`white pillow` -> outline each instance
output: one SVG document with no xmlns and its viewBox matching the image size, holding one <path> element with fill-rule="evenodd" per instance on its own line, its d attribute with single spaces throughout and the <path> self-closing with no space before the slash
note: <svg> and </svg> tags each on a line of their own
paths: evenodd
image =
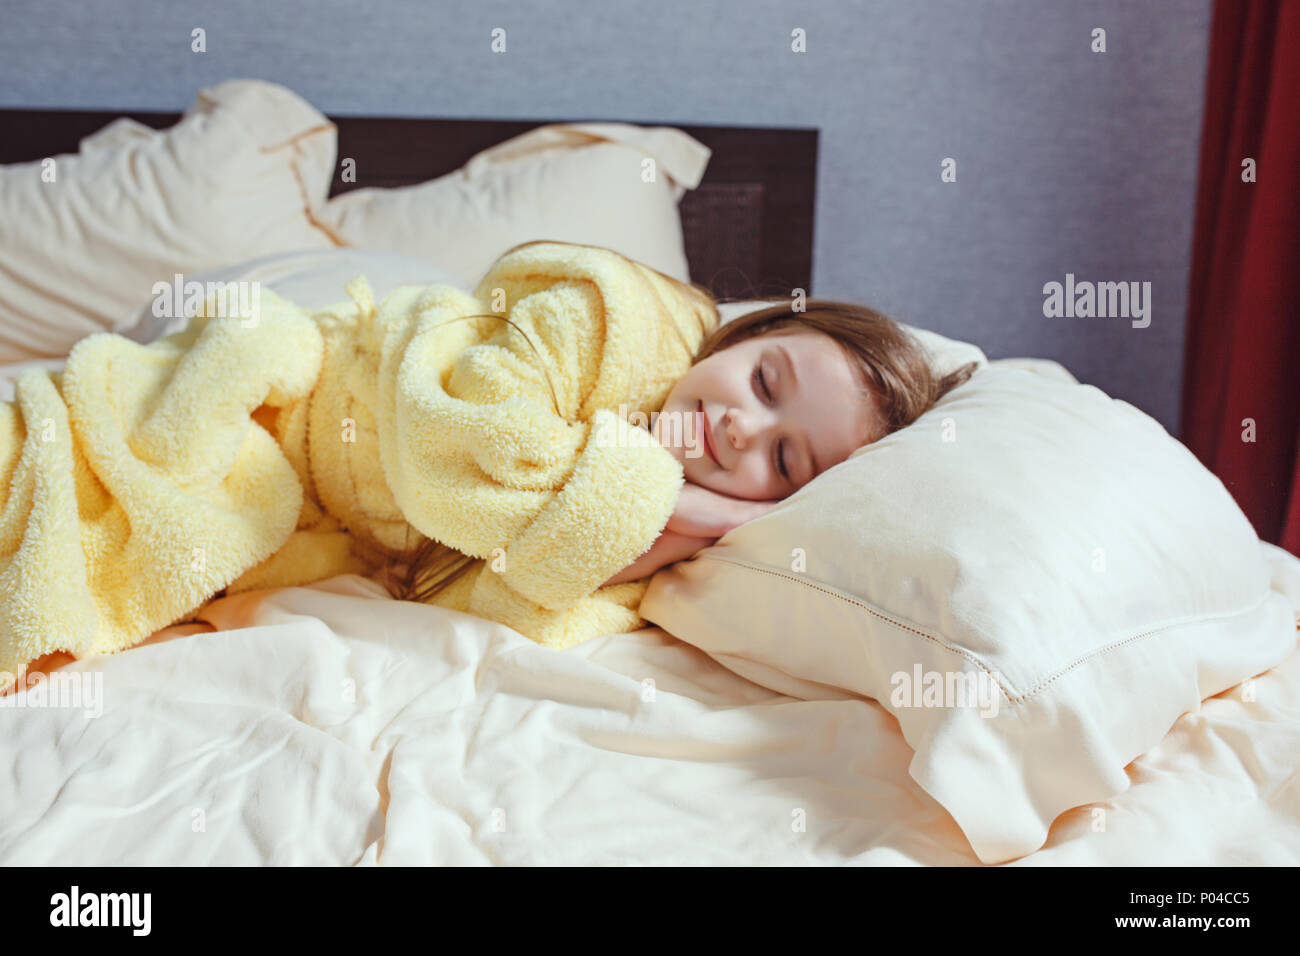
<svg viewBox="0 0 1300 956">
<path fill-rule="evenodd" d="M 713 547 L 654 576 L 639 613 L 736 672 L 777 691 L 804 698 L 872 697 L 894 715 L 915 754 L 908 771 L 953 816 L 981 860 L 996 864 L 1042 847 L 1054 817 L 1072 807 L 1108 799 L 1129 787 L 1125 765 L 1157 744 L 1182 713 L 1198 711 L 1201 700 L 1280 663 L 1295 650 L 1297 607 L 1272 580 L 1280 562 L 1300 562 L 1262 543 L 1221 482 L 1149 416 L 1096 388 L 990 362 L 911 425 L 855 452 L 761 518 L 736 528 Z M 972 681 L 976 699 L 938 696 L 924 706 L 933 674 L 955 693 L 958 681 Z"/>
<path fill-rule="evenodd" d="M 181 276 L 182 289 L 190 281 L 206 286 L 208 282 L 255 281 L 308 312 L 313 312 L 350 300 L 342 285 L 358 274 L 366 275 L 378 301 L 399 286 L 409 284 L 449 284 L 469 291 L 457 276 L 426 261 L 387 251 L 345 248 L 325 250 L 301 250 L 260 257 L 192 276 Z M 141 343 L 150 342 L 183 328 L 189 320 L 189 315 L 159 316 L 152 300 L 140 309 L 133 324 L 120 333 Z"/>
<path fill-rule="evenodd" d="M 203 89 L 175 126 L 160 132 L 123 117 L 81 141 L 79 153 L 54 157 L 52 161 L 0 166 L 0 363 L 65 356 L 75 343 L 91 333 L 122 329 L 156 282 L 179 272 L 190 274 L 268 253 L 301 248 L 332 248 L 337 244 L 312 216 L 324 204 L 332 180 L 337 130 L 318 110 L 286 88 L 260 80 L 240 79 Z"/>
<path fill-rule="evenodd" d="M 193 282 L 205 288 L 208 282 L 256 281 L 266 288 L 311 312 L 350 301 L 342 285 L 358 274 L 367 275 L 378 301 L 400 285 L 443 283 L 463 287 L 457 277 L 430 263 L 393 253 L 358 249 L 329 249 L 273 254 L 206 272 L 182 276 L 182 294 L 186 296 L 185 283 Z M 143 344 L 180 330 L 188 323 L 190 315 L 180 311 L 173 315 L 155 315 L 151 299 L 134 314 L 133 323 L 119 333 Z M 0 400 L 13 401 L 15 379 L 25 368 L 40 367 L 52 371 L 62 370 L 67 356 L 33 360 L 0 366 Z"/>
<path fill-rule="evenodd" d="M 320 217 L 346 244 L 399 252 L 437 263 L 472 287 L 501 254 L 514 246 L 532 240 L 551 240 L 603 246 L 685 282 L 689 275 L 677 202 L 700 182 L 712 151 L 679 129 L 617 123 L 582 123 L 543 125 L 476 154 L 462 169 L 411 187 L 357 189 L 329 200 Z"/>
</svg>

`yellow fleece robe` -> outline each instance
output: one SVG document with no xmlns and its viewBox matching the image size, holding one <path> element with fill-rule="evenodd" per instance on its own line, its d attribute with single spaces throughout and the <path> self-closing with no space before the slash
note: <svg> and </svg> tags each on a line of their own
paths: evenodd
<svg viewBox="0 0 1300 956">
<path fill-rule="evenodd" d="M 519 247 L 498 259 L 471 295 L 450 286 L 402 287 L 376 306 L 364 276 L 345 286 L 351 300 L 312 316 L 265 289 L 254 314 L 212 297 L 184 331 L 145 346 L 104 332 L 78 342 L 61 374 L 29 369 L 16 382 L 15 402 L 0 405 L 0 677 L 58 649 L 78 657 L 128 648 L 163 626 L 185 619 L 216 593 L 301 584 L 339 573 L 375 571 L 387 553 L 431 536 L 478 561 L 434 602 L 501 622 L 540 643 L 563 648 L 603 633 L 635 629 L 646 580 L 601 589 L 600 584 L 648 549 L 667 522 L 684 478 L 680 462 L 624 415 L 657 411 L 719 317 L 712 304 L 685 286 L 606 249 L 545 241 Z"/>
</svg>

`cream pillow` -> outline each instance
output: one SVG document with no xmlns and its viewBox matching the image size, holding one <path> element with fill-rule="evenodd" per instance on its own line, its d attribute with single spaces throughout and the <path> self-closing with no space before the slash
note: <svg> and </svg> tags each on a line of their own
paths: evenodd
<svg viewBox="0 0 1300 956">
<path fill-rule="evenodd" d="M 1041 848 L 1054 818 L 1067 809 L 1111 798 L 1130 786 L 1124 766 L 1159 742 L 1182 713 L 1199 711 L 1200 701 L 1280 663 L 1296 648 L 1297 607 L 1274 577 L 1300 581 L 1300 561 L 1260 541 L 1225 487 L 1151 417 L 1093 387 L 994 361 L 983 366 L 915 423 L 855 452 L 761 518 L 741 526 L 691 560 L 670 566 L 652 578 L 639 613 L 743 676 L 780 692 L 807 699 L 870 697 L 894 715 L 914 752 L 909 774 L 953 816 L 981 861 L 997 864 Z"/>
<path fill-rule="evenodd" d="M 342 286 L 356 275 L 364 274 L 370 282 L 377 301 L 401 285 L 438 283 L 460 285 L 456 277 L 432 264 L 393 253 L 354 249 L 329 249 L 280 253 L 185 277 L 183 282 L 193 282 L 207 290 L 207 283 L 254 282 L 311 312 L 351 301 Z M 191 317 L 186 313 L 155 315 L 152 300 L 138 310 L 134 323 L 118 333 L 143 345 L 183 329 Z M 52 372 L 60 371 L 66 363 L 67 355 L 0 365 L 0 400 L 13 401 L 16 378 L 26 368 L 43 368 Z M 189 291 L 182 286 L 182 303 L 187 304 Z"/>
<path fill-rule="evenodd" d="M 52 182 L 43 180 L 51 167 L 43 161 L 0 167 L 0 364 L 66 354 L 77 341 L 94 332 L 119 330 L 131 321 L 155 283 L 281 250 L 335 247 L 330 235 L 313 222 L 313 210 L 324 205 L 332 179 L 336 144 L 336 128 L 317 110 L 286 88 L 258 80 L 231 80 L 203 90 L 175 127 L 160 132 L 123 117 L 82 141 L 79 153 L 54 157 Z"/>
<path fill-rule="evenodd" d="M 376 250 L 339 248 L 326 250 L 305 250 L 268 255 L 184 278 L 206 287 L 206 283 L 255 282 L 311 313 L 350 300 L 343 286 L 355 276 L 365 274 L 378 301 L 401 285 L 450 284 L 471 292 L 450 272 L 428 262 L 399 254 Z M 147 343 L 184 328 L 190 315 L 167 316 L 165 307 L 155 310 L 152 300 L 138 311 L 134 324 L 119 333 L 138 342 Z"/>
<path fill-rule="evenodd" d="M 320 218 L 342 239 L 355 246 L 395 251 L 437 263 L 472 288 L 498 256 L 519 243 L 544 239 L 607 247 L 682 281 L 690 279 L 677 204 L 686 190 L 698 186 L 712 151 L 679 129 L 610 123 L 544 125 L 476 154 L 462 169 L 414 187 L 357 189 L 330 200 Z"/>
</svg>

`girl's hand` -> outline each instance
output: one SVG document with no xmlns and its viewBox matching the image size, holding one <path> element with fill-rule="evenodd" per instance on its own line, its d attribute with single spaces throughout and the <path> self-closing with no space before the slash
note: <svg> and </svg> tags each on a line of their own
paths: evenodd
<svg viewBox="0 0 1300 956">
<path fill-rule="evenodd" d="M 714 543 L 715 538 L 690 536 L 664 529 L 647 552 L 636 559 L 633 563 L 604 582 L 601 587 L 640 579 L 651 575 L 667 565 L 691 556 Z"/>
<path fill-rule="evenodd" d="M 667 525 L 648 551 L 627 567 L 604 582 L 602 587 L 648 577 L 671 563 L 687 558 L 712 545 L 726 532 L 767 512 L 782 499 L 762 500 L 740 499 L 718 493 L 687 481 L 683 486 Z"/>
<path fill-rule="evenodd" d="M 682 489 L 666 526 L 667 530 L 689 536 L 718 538 L 738 526 L 763 515 L 783 499 L 754 500 L 735 498 L 687 481 Z"/>
</svg>

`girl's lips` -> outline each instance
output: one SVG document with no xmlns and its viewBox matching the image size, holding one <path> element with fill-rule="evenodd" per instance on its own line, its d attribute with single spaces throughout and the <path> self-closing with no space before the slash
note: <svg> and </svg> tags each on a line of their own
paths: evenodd
<svg viewBox="0 0 1300 956">
<path fill-rule="evenodd" d="M 703 423 L 701 430 L 704 436 L 706 451 L 717 466 L 721 467 L 713 442 L 711 426 L 707 417 L 703 410 L 702 399 L 697 404 L 697 410 Z"/>
</svg>

